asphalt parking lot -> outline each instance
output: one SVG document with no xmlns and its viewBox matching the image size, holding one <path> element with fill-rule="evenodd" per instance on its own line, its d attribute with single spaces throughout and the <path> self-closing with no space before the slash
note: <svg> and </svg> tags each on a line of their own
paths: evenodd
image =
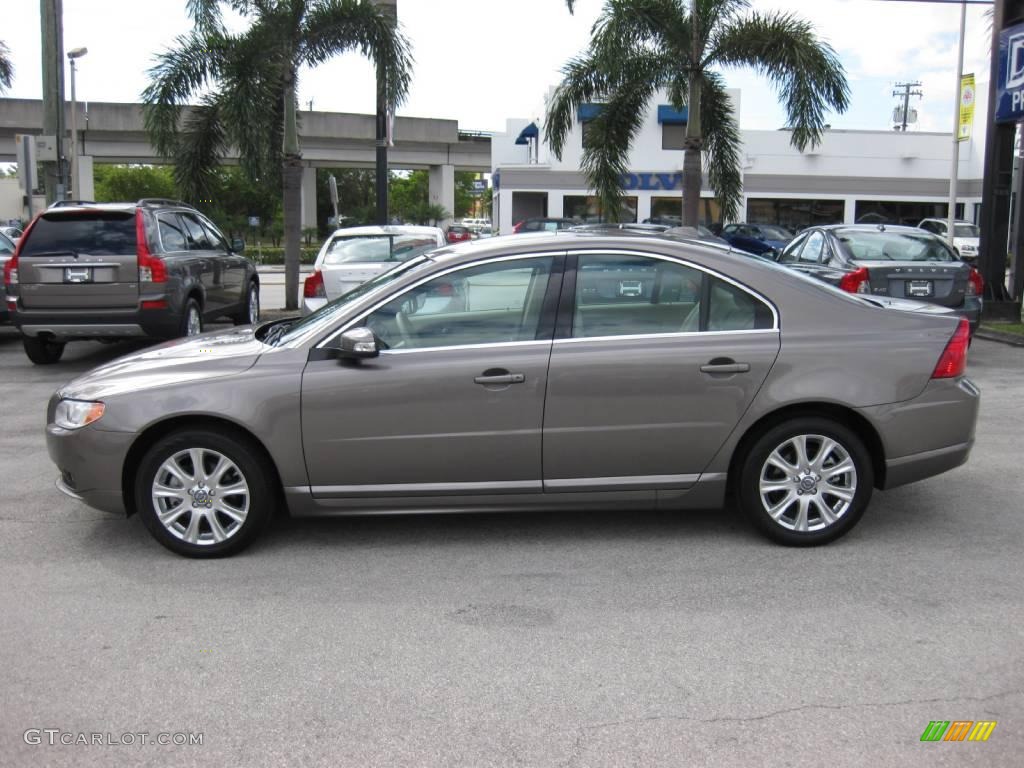
<svg viewBox="0 0 1024 768">
<path fill-rule="evenodd" d="M 551 514 L 397 517 L 277 522 L 264 538 L 238 558 L 204 562 L 179 559 L 156 544 L 139 523 L 93 511 L 57 493 L 43 438 L 44 406 L 52 390 L 71 377 L 132 347 L 70 344 L 61 365 L 44 368 L 29 364 L 13 331 L 0 328 L 0 512 L 0 765 L 407 766 L 1020 766 L 1024 747 L 1024 484 L 1020 447 L 1024 423 L 1024 350 L 977 340 L 968 371 L 984 392 L 976 447 L 969 464 L 944 476 L 877 495 L 859 527 L 837 544 L 813 550 L 782 549 L 755 536 L 735 513 Z M 179 746 L 26 744 L 26 729 L 55 729 L 70 734 L 202 733 L 203 745 Z M 931 720 L 993 720 L 999 722 L 987 743 L 921 743 L 920 736 Z"/>
</svg>

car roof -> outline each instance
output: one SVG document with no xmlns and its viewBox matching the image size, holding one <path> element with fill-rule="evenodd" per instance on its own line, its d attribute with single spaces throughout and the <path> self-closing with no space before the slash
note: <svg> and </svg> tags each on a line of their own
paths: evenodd
<svg viewBox="0 0 1024 768">
<path fill-rule="evenodd" d="M 931 235 L 931 233 L 926 232 L 915 226 L 890 224 L 873 224 L 838 224 L 824 225 L 817 227 L 812 227 L 808 229 L 816 228 L 828 231 L 844 230 L 848 231 L 867 232 L 894 231 L 918 235 L 925 234 Z"/>
<path fill-rule="evenodd" d="M 435 235 L 441 230 L 437 227 L 406 225 L 369 225 L 365 226 L 351 227 L 337 229 L 332 233 L 331 237 L 341 236 L 380 235 L 423 234 Z"/>
</svg>

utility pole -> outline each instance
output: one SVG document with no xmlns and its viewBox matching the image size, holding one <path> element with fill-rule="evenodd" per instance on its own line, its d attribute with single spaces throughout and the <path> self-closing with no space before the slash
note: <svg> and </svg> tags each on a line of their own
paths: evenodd
<svg viewBox="0 0 1024 768">
<path fill-rule="evenodd" d="M 62 17 L 62 0 L 40 0 L 42 52 L 43 135 L 55 136 L 56 159 L 42 162 L 43 184 L 47 205 L 64 198 L 66 189 L 63 157 L 64 131 L 64 63 Z"/>
<path fill-rule="evenodd" d="M 902 120 L 901 131 L 906 133 L 909 113 L 909 100 L 910 96 L 922 97 L 924 93 L 919 90 L 911 90 L 922 86 L 922 82 L 910 82 L 906 83 L 896 83 L 892 96 L 897 97 L 903 97 Z"/>
<path fill-rule="evenodd" d="M 950 247 L 954 246 L 957 196 L 958 192 L 959 155 L 960 139 L 960 121 L 962 90 L 965 27 L 966 21 L 966 3 L 961 1 L 958 44 L 958 54 L 954 102 L 954 121 L 952 133 L 952 154 L 947 223 L 947 240 Z"/>
<path fill-rule="evenodd" d="M 386 95 L 386 72 L 379 61 L 376 69 L 377 85 L 376 116 L 376 220 L 379 225 L 389 224 L 388 197 L 388 148 L 390 137 L 389 123 L 390 119 Z M 376 4 L 382 12 L 391 17 L 397 23 L 397 0 L 376 0 Z"/>
</svg>

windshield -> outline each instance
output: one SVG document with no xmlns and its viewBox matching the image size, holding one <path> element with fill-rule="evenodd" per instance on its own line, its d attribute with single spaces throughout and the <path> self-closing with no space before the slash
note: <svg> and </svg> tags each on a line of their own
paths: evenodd
<svg viewBox="0 0 1024 768">
<path fill-rule="evenodd" d="M 777 226 L 762 225 L 758 225 L 762 238 L 777 240 L 789 240 L 794 236 L 789 231 Z"/>
<path fill-rule="evenodd" d="M 976 225 L 970 224 L 956 224 L 954 230 L 956 238 L 980 238 L 980 230 Z"/>
<path fill-rule="evenodd" d="M 0 233 L 0 255 L 4 255 L 13 254 L 15 249 L 15 243 L 2 233 Z"/>
<path fill-rule="evenodd" d="M 422 266 L 431 260 L 425 256 L 420 256 L 411 259 L 363 283 L 328 303 L 310 315 L 303 318 L 269 326 L 262 337 L 259 332 L 256 337 L 265 343 L 275 346 L 280 346 L 300 337 L 310 330 L 322 326 L 327 326 L 344 313 L 351 303 L 385 286 L 401 276 Z"/>
<path fill-rule="evenodd" d="M 373 234 L 371 235 L 348 235 L 336 236 L 330 241 L 323 261 L 323 265 L 333 265 L 349 263 L 377 263 L 391 261 L 404 261 L 439 246 L 436 239 L 429 235 L 417 235 L 407 234 L 401 235 Z"/>
<path fill-rule="evenodd" d="M 863 231 L 844 229 L 838 229 L 834 233 L 845 254 L 850 258 L 861 261 L 897 261 L 950 262 L 958 260 L 955 253 L 940 239 L 930 234 L 880 230 Z"/>
</svg>

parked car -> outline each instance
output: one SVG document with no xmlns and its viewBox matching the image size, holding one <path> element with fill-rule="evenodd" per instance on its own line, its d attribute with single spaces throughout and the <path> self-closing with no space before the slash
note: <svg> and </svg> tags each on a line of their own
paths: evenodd
<svg viewBox="0 0 1024 768">
<path fill-rule="evenodd" d="M 513 233 L 521 233 L 547 231 L 548 232 L 571 228 L 580 224 L 577 220 L 566 218 L 539 217 L 537 218 L 529 218 L 516 223 L 513 227 Z"/>
<path fill-rule="evenodd" d="M 982 309 L 983 279 L 978 270 L 961 260 L 943 239 L 917 228 L 902 226 L 870 225 L 832 225 L 804 230 L 779 256 L 780 263 L 852 293 L 928 302 L 949 308 L 967 319 L 972 337 L 979 323 Z"/>
<path fill-rule="evenodd" d="M 976 224 L 956 219 L 954 223 L 954 231 L 953 244 L 963 259 L 976 259 L 979 253 L 980 243 L 980 231 Z M 938 236 L 943 239 L 947 239 L 948 229 L 948 220 L 931 218 L 922 220 L 917 226 Z"/>
<path fill-rule="evenodd" d="M 16 244 L 22 235 L 22 231 L 20 228 L 12 226 L 0 227 L 0 234 L 4 235 Z"/>
<path fill-rule="evenodd" d="M 110 513 L 137 513 L 160 544 L 184 556 L 230 555 L 252 542 L 279 508 L 294 516 L 464 510 L 710 508 L 724 505 L 728 490 L 759 531 L 785 545 L 819 545 L 847 533 L 862 517 L 874 488 L 891 488 L 938 474 L 966 462 L 972 446 L 980 393 L 966 376 L 967 321 L 934 304 L 871 300 L 836 290 L 771 262 L 713 247 L 653 236 L 558 233 L 478 241 L 402 261 L 310 315 L 173 342 L 113 361 L 61 387 L 47 405 L 47 444 L 62 491 Z"/>
<path fill-rule="evenodd" d="M 196 209 L 174 200 L 141 200 L 135 203 L 65 205 L 49 208 L 37 216 L 26 229 L 15 255 L 5 264 L 4 277 L 8 305 L 14 324 L 20 329 L 26 354 L 35 364 L 57 363 L 68 341 L 144 337 L 163 339 L 200 334 L 205 323 L 226 316 L 238 324 L 255 323 L 259 317 L 259 278 L 253 263 L 241 254 L 245 245 L 239 239 L 230 245 L 218 229 Z"/>
<path fill-rule="evenodd" d="M 467 226 L 457 225 L 450 225 L 446 232 L 446 242 L 451 243 L 464 242 L 474 239 L 474 234 Z"/>
<path fill-rule="evenodd" d="M 307 277 L 304 284 L 302 314 L 307 315 L 365 282 L 391 269 L 397 264 L 423 253 L 445 245 L 446 241 L 443 231 L 436 227 L 401 225 L 366 226 L 337 229 L 323 244 L 315 261 L 313 274 Z"/>
<path fill-rule="evenodd" d="M 707 242 L 728 245 L 732 245 L 729 241 L 716 235 L 708 228 L 702 225 L 697 225 L 696 227 L 682 226 L 677 226 L 671 227 L 666 230 L 666 234 L 675 236 L 699 239 Z"/>
<path fill-rule="evenodd" d="M 12 239 L 2 232 L 0 232 L 0 269 L 4 268 L 9 259 L 13 257 L 16 249 L 16 244 Z M 0 306 L 0 323 L 9 321 L 8 305 L 6 299 Z"/>
<path fill-rule="evenodd" d="M 739 249 L 758 255 L 773 254 L 781 251 L 793 238 L 793 234 L 786 229 L 777 225 L 740 223 L 726 225 L 720 233 L 720 237 Z"/>
</svg>

